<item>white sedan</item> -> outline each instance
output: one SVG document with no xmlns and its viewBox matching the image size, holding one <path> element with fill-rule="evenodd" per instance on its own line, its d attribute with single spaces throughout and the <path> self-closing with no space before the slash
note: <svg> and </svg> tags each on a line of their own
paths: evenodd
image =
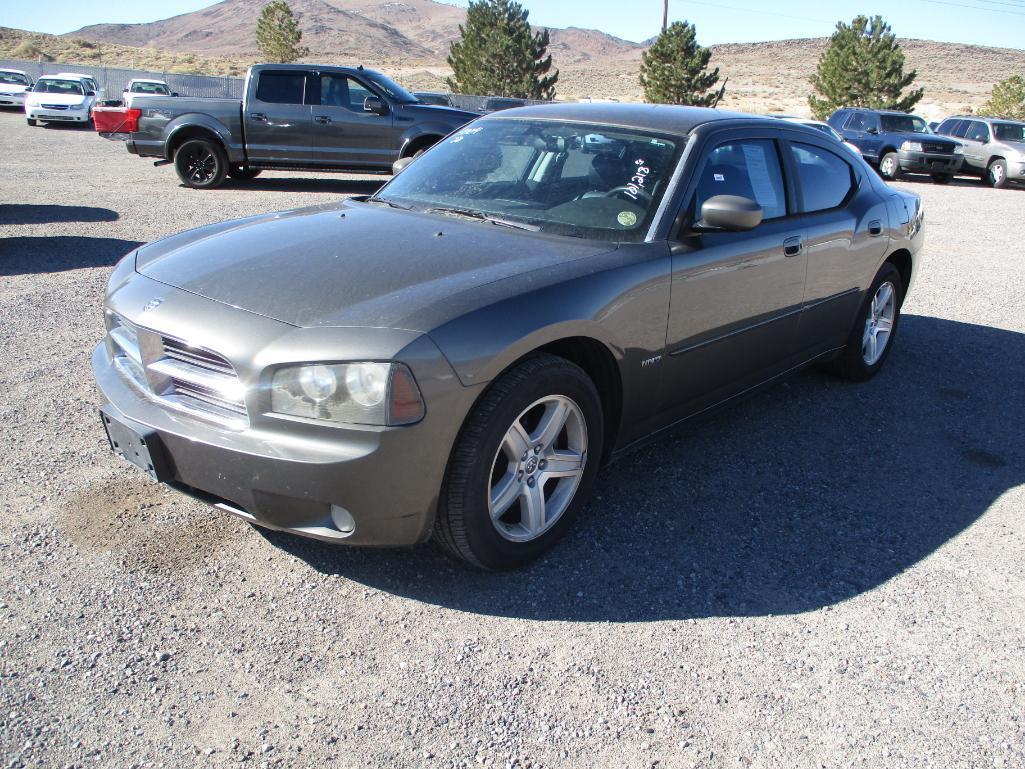
<svg viewBox="0 0 1025 769">
<path fill-rule="evenodd" d="M 0 107 L 20 107 L 24 105 L 26 92 L 32 88 L 32 81 L 24 71 L 12 69 L 0 69 Z"/>
<path fill-rule="evenodd" d="M 166 82 L 162 80 L 150 79 L 131 79 L 122 93 L 122 102 L 124 106 L 129 107 L 133 106 L 133 102 L 136 98 L 150 96 L 177 96 L 177 93 L 172 92 Z"/>
<path fill-rule="evenodd" d="M 95 92 L 87 89 L 86 85 L 79 79 L 66 79 L 55 76 L 47 76 L 39 79 L 25 98 L 24 108 L 28 125 L 33 126 L 38 122 L 59 122 L 88 123 L 91 118 L 91 112 L 97 98 Z"/>
</svg>

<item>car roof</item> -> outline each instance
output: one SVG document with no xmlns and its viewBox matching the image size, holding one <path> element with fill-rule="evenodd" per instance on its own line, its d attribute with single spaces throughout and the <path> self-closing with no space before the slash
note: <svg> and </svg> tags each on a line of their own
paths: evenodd
<svg viewBox="0 0 1025 769">
<path fill-rule="evenodd" d="M 946 122 L 946 120 L 960 119 L 961 120 L 973 120 L 988 123 L 998 122 L 1015 124 L 1020 125 L 1025 125 L 1025 121 L 988 116 L 968 115 L 954 115 L 944 119 L 942 122 Z"/>
<path fill-rule="evenodd" d="M 167 82 L 163 80 L 147 78 L 134 78 L 129 81 L 129 84 L 136 83 L 151 83 L 167 85 Z"/>
<path fill-rule="evenodd" d="M 0 68 L 0 72 L 16 73 L 18 74 L 27 75 L 27 72 L 19 69 L 9 68 Z"/>
<path fill-rule="evenodd" d="M 74 78 L 91 79 L 96 79 L 91 75 L 79 73 L 67 72 L 63 72 L 53 76 L 56 77 Z"/>
<path fill-rule="evenodd" d="M 755 122 L 770 122 L 775 125 L 779 122 L 767 117 L 708 108 L 640 103 L 609 103 L 552 103 L 528 106 L 505 110 L 493 116 L 484 116 L 482 120 L 525 118 L 606 124 L 620 127 L 655 131 L 668 134 L 687 135 L 698 126 L 713 122 L 740 119 Z"/>
</svg>

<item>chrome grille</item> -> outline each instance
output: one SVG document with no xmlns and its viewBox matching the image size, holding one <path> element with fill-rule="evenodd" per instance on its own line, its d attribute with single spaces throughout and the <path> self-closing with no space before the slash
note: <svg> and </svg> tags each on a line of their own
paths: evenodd
<svg viewBox="0 0 1025 769">
<path fill-rule="evenodd" d="M 59 104 L 43 104 L 40 106 L 44 109 L 50 110 L 61 111 L 68 110 L 68 106 Z"/>
<path fill-rule="evenodd" d="M 945 143 L 923 141 L 923 151 L 929 153 L 948 154 L 952 154 L 953 150 L 953 146 Z"/>
<path fill-rule="evenodd" d="M 170 408 L 188 412 L 217 422 L 232 429 L 242 430 L 249 424 L 244 388 L 230 362 L 219 354 L 152 330 L 135 326 L 111 313 L 109 322 L 108 343 L 112 361 L 121 374 L 145 394 Z"/>
</svg>

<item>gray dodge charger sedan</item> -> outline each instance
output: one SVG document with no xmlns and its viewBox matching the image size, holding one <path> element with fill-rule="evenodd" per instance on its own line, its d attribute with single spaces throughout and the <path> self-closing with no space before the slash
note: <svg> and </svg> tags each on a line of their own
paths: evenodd
<svg viewBox="0 0 1025 769">
<path fill-rule="evenodd" d="M 481 118 L 444 139 L 371 197 L 201 227 L 142 247 L 116 265 L 105 302 L 107 335 L 92 357 L 103 398 L 102 419 L 113 450 L 164 483 L 256 524 L 337 543 L 401 547 L 432 538 L 447 551 L 479 567 L 513 568 L 546 551 L 574 522 L 603 463 L 663 431 L 818 361 L 851 380 L 866 380 L 880 370 L 893 346 L 902 302 L 912 283 L 924 234 L 920 198 L 890 187 L 830 137 L 805 126 L 721 111 L 666 106 L 581 104 L 528 107 Z"/>
</svg>

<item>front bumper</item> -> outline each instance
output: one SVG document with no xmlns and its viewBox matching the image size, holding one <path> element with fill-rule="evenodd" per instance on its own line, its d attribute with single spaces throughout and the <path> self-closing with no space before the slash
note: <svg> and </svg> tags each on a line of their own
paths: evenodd
<svg viewBox="0 0 1025 769">
<path fill-rule="evenodd" d="M 96 346 L 92 358 L 93 372 L 109 414 L 139 433 L 155 432 L 166 463 L 166 482 L 173 488 L 260 525 L 326 541 L 368 546 L 406 546 L 425 540 L 430 534 L 448 457 L 464 415 L 476 396 L 477 388 L 463 388 L 432 341 L 422 336 L 402 350 L 401 358 L 415 374 L 427 407 L 427 416 L 418 424 L 405 427 L 336 427 L 269 416 L 250 407 L 251 424 L 243 430 L 231 430 L 189 414 L 168 409 L 125 379 L 112 364 L 106 342 Z M 293 349 L 299 340 L 338 330 L 328 329 L 295 329 L 259 316 L 244 319 L 253 340 L 261 343 L 272 330 Z M 202 324 L 203 305 L 214 305 L 217 313 L 246 313 L 189 295 L 177 295 L 178 315 L 190 314 Z M 332 505 L 345 509 L 356 523 L 348 533 L 332 515 Z M 275 353 L 273 342 L 255 352 L 264 360 Z M 137 275 L 133 282 L 150 283 Z"/>
<path fill-rule="evenodd" d="M 900 150 L 898 154 L 901 169 L 906 172 L 929 174 L 955 174 L 960 170 L 963 164 L 963 155 L 957 154 L 946 154 L 906 151 Z"/>
<path fill-rule="evenodd" d="M 87 123 L 89 120 L 89 114 L 88 110 L 54 110 L 37 107 L 25 106 L 26 118 L 47 122 L 58 122 Z"/>
</svg>

